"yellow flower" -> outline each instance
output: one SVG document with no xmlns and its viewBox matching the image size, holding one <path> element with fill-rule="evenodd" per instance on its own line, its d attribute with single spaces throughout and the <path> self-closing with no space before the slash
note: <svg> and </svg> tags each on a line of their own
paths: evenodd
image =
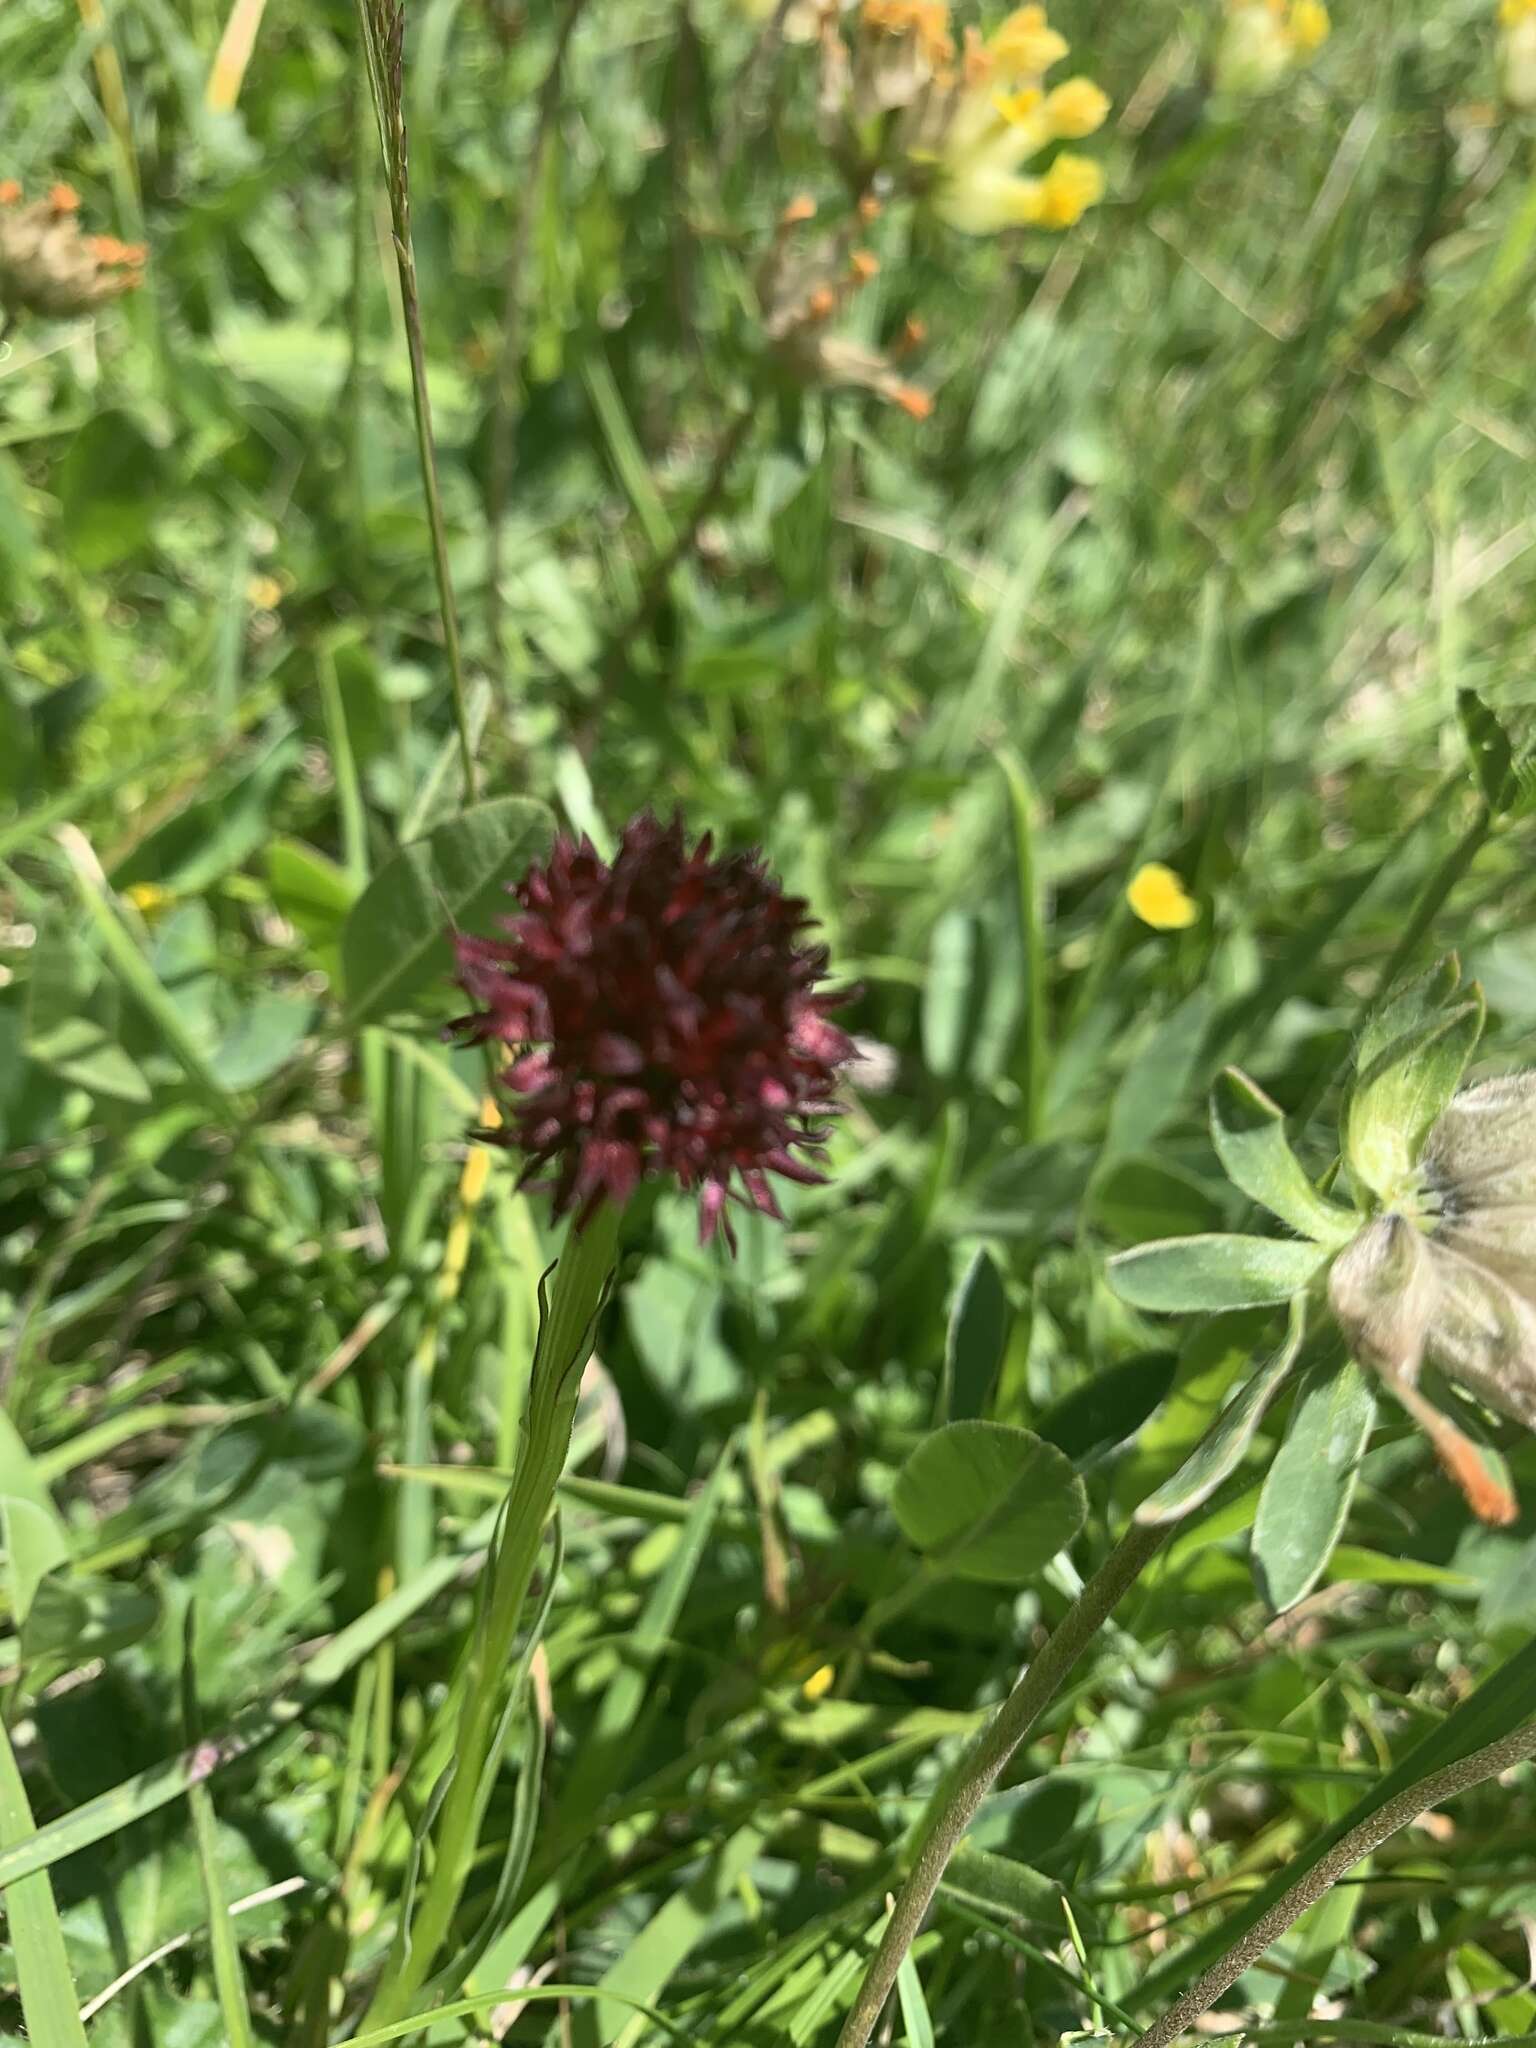
<svg viewBox="0 0 1536 2048">
<path fill-rule="evenodd" d="M 246 584 L 246 599 L 253 609 L 274 611 L 281 602 L 283 595 L 283 585 L 271 575 L 259 574 L 251 577 Z"/>
<path fill-rule="evenodd" d="M 1048 228 L 1061 230 L 1076 225 L 1086 211 L 1101 200 L 1105 186 L 1104 171 L 1096 161 L 1066 151 L 1057 156 L 1040 182 L 1038 224 Z"/>
<path fill-rule="evenodd" d="M 1517 112 L 1536 112 L 1536 0 L 1501 0 L 1499 18 L 1501 26 L 1497 44 L 1497 63 L 1500 93 L 1506 104 Z"/>
<path fill-rule="evenodd" d="M 820 1700 L 829 1692 L 835 1681 L 835 1670 L 832 1664 L 823 1664 L 810 1675 L 804 1682 L 801 1689 L 803 1697 L 809 1702 L 814 1703 Z"/>
<path fill-rule="evenodd" d="M 1026 5 L 1019 8 L 1004 21 L 987 42 L 986 52 L 1000 71 L 1011 76 L 1040 75 L 1066 55 L 1069 47 L 1065 39 L 1048 25 L 1045 7 L 1038 5 Z"/>
<path fill-rule="evenodd" d="M 159 884 L 150 882 L 140 882 L 128 886 L 124 892 L 126 898 L 145 918 L 152 918 L 167 907 L 173 900 L 171 892 Z"/>
<path fill-rule="evenodd" d="M 1053 89 L 1044 102 L 1044 115 L 1052 138 L 1079 140 L 1093 134 L 1105 122 L 1110 106 L 1109 98 L 1095 82 L 1083 75 L 1069 80 Z"/>
<path fill-rule="evenodd" d="M 1287 23 L 1287 36 L 1292 49 L 1302 55 L 1309 55 L 1316 51 L 1329 36 L 1331 24 L 1328 8 L 1319 0 L 1292 0 Z"/>
<path fill-rule="evenodd" d="M 1198 906 L 1177 874 L 1163 863 L 1151 862 L 1140 867 L 1128 885 L 1126 896 L 1131 911 L 1144 923 L 1157 930 L 1179 930 L 1188 928 L 1197 922 L 1200 914 Z"/>
</svg>

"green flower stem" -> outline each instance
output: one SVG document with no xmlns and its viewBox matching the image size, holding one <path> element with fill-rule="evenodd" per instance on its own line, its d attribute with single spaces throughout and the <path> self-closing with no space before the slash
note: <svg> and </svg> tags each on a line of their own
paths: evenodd
<svg viewBox="0 0 1536 2048">
<path fill-rule="evenodd" d="M 1425 1811 L 1536 1754 L 1536 1725 L 1533 1721 L 1408 1788 L 1354 1828 L 1215 1963 L 1156 2024 L 1139 2037 L 1133 2048 L 1170 2048 L 1292 1924 L 1358 1862 Z"/>
<path fill-rule="evenodd" d="M 519 1626 L 569 1447 L 583 1369 L 590 1355 L 594 1326 L 615 1263 L 618 1211 L 606 1203 L 581 1231 L 572 1230 L 555 1272 L 547 1313 L 536 1348 L 517 1468 L 509 1491 L 503 1532 L 488 1567 L 487 1597 L 456 1686 L 457 1720 L 452 1739 L 453 1774 L 435 1826 L 431 1869 L 408 1930 L 403 1930 L 367 2015 L 366 2026 L 380 2029 L 408 2016 L 448 1937 L 474 1860 L 492 1775 L 487 1769 Z"/>
<path fill-rule="evenodd" d="M 995 1781 L 1117 1605 L 1170 1533 L 1167 1525 L 1132 1524 L 1069 1609 L 990 1723 L 981 1729 L 955 1769 L 936 1792 L 919 1827 L 919 1848 L 854 2003 L 835 2048 L 866 2048 L 950 1860 Z"/>
</svg>

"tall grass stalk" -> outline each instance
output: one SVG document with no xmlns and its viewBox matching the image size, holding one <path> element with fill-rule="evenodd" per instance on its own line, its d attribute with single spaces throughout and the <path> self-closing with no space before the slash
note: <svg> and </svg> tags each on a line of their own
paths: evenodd
<svg viewBox="0 0 1536 2048">
<path fill-rule="evenodd" d="M 434 444 L 420 302 L 411 226 L 407 135 L 403 107 L 403 6 L 386 0 L 357 0 L 359 22 L 384 160 L 410 370 L 417 446 L 428 518 L 440 617 L 449 674 L 466 801 L 475 802 L 478 786 L 463 659 Z"/>
</svg>

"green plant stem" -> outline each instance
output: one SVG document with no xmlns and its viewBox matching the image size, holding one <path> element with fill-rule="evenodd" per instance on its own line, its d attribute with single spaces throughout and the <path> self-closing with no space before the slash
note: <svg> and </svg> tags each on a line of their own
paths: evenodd
<svg viewBox="0 0 1536 2048">
<path fill-rule="evenodd" d="M 1499 1774 L 1536 1753 L 1536 1721 L 1522 1727 L 1408 1788 L 1358 1825 L 1276 1902 L 1136 2043 L 1134 2048 L 1169 2048 L 1294 1922 L 1356 1864 L 1428 1809 Z"/>
<path fill-rule="evenodd" d="M 370 2029 L 386 2027 L 408 2016 L 447 1939 L 471 1869 L 493 1775 L 491 1751 L 520 1622 L 568 1450 L 582 1374 L 591 1349 L 594 1325 L 614 1267 L 619 1212 L 606 1203 L 580 1232 L 573 1228 L 556 1270 L 547 1313 L 535 1353 L 518 1464 L 509 1492 L 503 1530 L 488 1568 L 487 1597 L 448 1709 L 457 1713 L 451 1744 L 453 1774 L 435 1827 L 431 1873 L 409 1927 L 402 1930 L 365 2022 Z"/>
<path fill-rule="evenodd" d="M 1158 1550 L 1170 1530 L 1165 1526 L 1132 1523 L 1070 1608 L 992 1720 L 978 1734 L 956 1768 L 937 1791 L 920 1825 L 920 1846 L 835 2048 L 866 2048 L 947 1867 L 987 1793 L 1116 1606 Z"/>
<path fill-rule="evenodd" d="M 515 456 L 517 385 L 526 319 L 525 274 L 534 231 L 548 146 L 559 108 L 565 59 L 570 40 L 586 0 L 566 0 L 547 72 L 540 89 L 533 142 L 523 174 L 523 189 L 512 230 L 504 276 L 501 346 L 492 406 L 486 501 L 487 534 L 486 631 L 493 662 L 499 660 L 501 647 L 505 514 Z"/>
<path fill-rule="evenodd" d="M 474 803 L 477 792 L 474 746 L 434 442 L 419 293 L 412 237 L 407 143 L 401 96 L 403 19 L 398 11 L 384 20 L 385 41 L 379 40 L 380 13 L 371 0 L 357 0 L 369 81 L 379 125 L 385 163 L 411 381 L 418 456 L 428 517 L 435 577 L 459 743 L 466 801 Z"/>
</svg>

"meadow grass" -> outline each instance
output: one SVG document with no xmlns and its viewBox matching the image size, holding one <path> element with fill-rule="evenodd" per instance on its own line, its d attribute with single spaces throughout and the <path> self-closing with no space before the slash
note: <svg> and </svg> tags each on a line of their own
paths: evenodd
<svg viewBox="0 0 1536 2048">
<path fill-rule="evenodd" d="M 1526 1064 L 1536 1012 L 1528 737 L 1533 724 L 1532 130 L 1497 102 L 1494 11 L 1469 0 L 1353 0 L 1316 56 L 1263 97 L 1210 94 L 1215 9 L 1066 0 L 1052 15 L 1115 110 L 1083 150 L 1106 168 L 1105 200 L 1067 232 L 969 236 L 894 202 L 866 231 L 877 264 L 839 331 L 869 349 L 927 330 L 899 371 L 932 410 L 809 376 L 767 338 L 756 287 L 785 204 L 840 185 L 815 119 L 816 57 L 723 0 L 412 0 L 395 88 L 387 9 L 368 13 L 384 149 L 357 15 L 270 0 L 238 79 L 216 0 L 11 0 L 0 12 L 0 178 L 74 184 L 91 225 L 149 245 L 143 287 L 78 322 L 18 319 L 0 350 L 0 1312 L 4 1730 L 0 1737 L 0 2038 L 132 2048 L 348 2041 L 831 2044 L 849 2020 L 889 1908 L 977 1733 L 1026 1667 L 1050 1671 L 896 1975 L 880 2041 L 953 2045 L 1138 2036 L 1177 2004 L 1314 1855 L 1388 1808 L 1396 1826 L 1218 1994 L 1259 2041 L 1531 2037 L 1532 1775 L 1512 1769 L 1536 1696 L 1536 1551 L 1527 1525 L 1481 1528 L 1397 1407 L 1365 1412 L 1341 1511 L 1304 1592 L 1276 1615 L 1261 1483 L 1306 1411 L 1289 1376 L 1209 1498 L 1115 1580 L 1122 1532 L 1285 1329 L 1274 1307 L 1170 1321 L 1117 1296 L 1105 1260 L 1148 1239 L 1262 1228 L 1213 1153 L 1207 1094 L 1235 1061 L 1283 1108 L 1300 1162 L 1326 1184 L 1354 1038 L 1384 988 L 1454 949 L 1489 1006 L 1477 1072 Z M 700 1245 L 692 1205 L 653 1186 L 632 1204 L 557 1494 L 560 1531 L 512 1637 L 495 1599 L 546 1273 L 562 1236 L 508 1154 L 466 1141 L 488 1117 L 485 1059 L 441 1037 L 458 1010 L 446 927 L 480 928 L 557 824 L 603 852 L 646 806 L 766 856 L 813 908 L 875 1069 L 857 1073 L 823 1187 L 787 1189 L 787 1226 L 745 1214 L 735 1260 Z M 914 1454 L 979 1421 L 1032 1432 L 1013 1576 L 916 1537 Z M 1167 865 L 1192 916 L 1158 930 L 1127 893 L 1146 863 Z M 1121 1603 L 1052 1664 L 1042 1647 L 1107 1570 Z M 1531 1496 L 1536 1446 L 1461 1409 Z M 502 1765 L 454 1793 L 466 1726 Z M 1405 1830 L 1416 1785 L 1455 1801 Z M 1498 1743 L 1494 1782 L 1454 1770 Z"/>
</svg>

